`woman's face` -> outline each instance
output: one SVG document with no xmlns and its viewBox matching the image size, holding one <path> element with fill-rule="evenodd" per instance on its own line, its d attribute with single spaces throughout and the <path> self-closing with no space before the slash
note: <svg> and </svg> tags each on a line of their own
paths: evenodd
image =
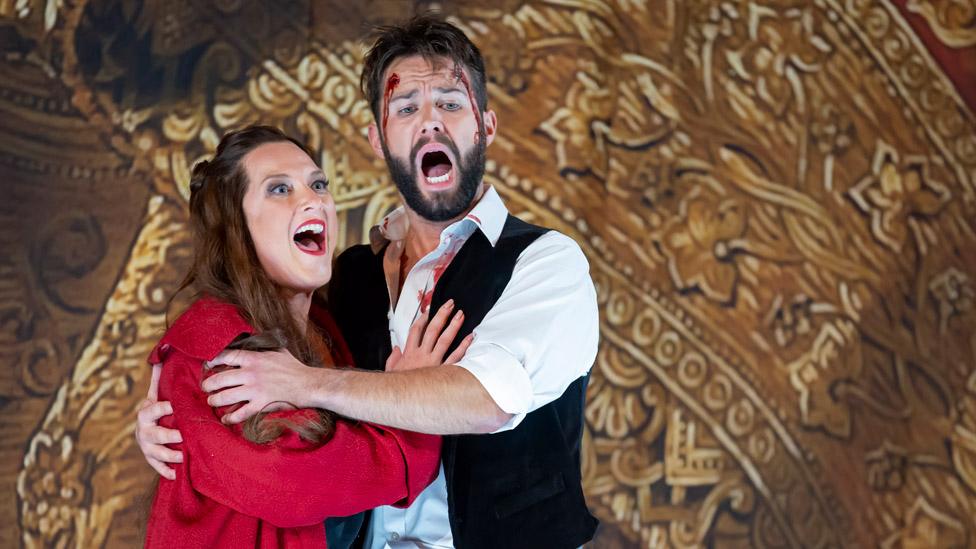
<svg viewBox="0 0 976 549">
<path fill-rule="evenodd" d="M 306 153 L 290 142 L 275 142 L 258 146 L 244 157 L 243 164 L 248 183 L 242 205 L 248 229 L 261 265 L 272 281 L 286 289 L 298 292 L 312 292 L 329 281 L 338 225 L 334 201 L 328 189 L 328 181 L 325 175 Z"/>
</svg>

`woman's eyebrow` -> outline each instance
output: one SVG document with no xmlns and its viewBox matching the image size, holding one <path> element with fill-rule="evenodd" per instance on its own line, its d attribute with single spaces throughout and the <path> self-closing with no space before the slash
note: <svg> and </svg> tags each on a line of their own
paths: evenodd
<svg viewBox="0 0 976 549">
<path fill-rule="evenodd" d="M 274 173 L 276 174 L 271 174 L 267 176 L 262 179 L 262 183 L 272 179 L 287 179 L 290 177 L 288 174 L 282 173 Z"/>
</svg>

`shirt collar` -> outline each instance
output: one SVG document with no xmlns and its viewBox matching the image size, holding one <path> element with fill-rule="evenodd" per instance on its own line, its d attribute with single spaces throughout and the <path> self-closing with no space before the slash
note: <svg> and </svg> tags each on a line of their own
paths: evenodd
<svg viewBox="0 0 976 549">
<path fill-rule="evenodd" d="M 473 223 L 486 236 L 493 248 L 497 243 L 509 213 L 501 198 L 493 186 L 489 186 L 472 210 L 462 219 L 445 228 L 444 232 L 453 232 L 463 223 Z M 405 237 L 409 228 L 409 222 L 402 205 L 383 218 L 379 224 L 371 228 L 369 235 L 370 242 L 373 252 L 377 254 L 388 241 L 402 241 Z"/>
</svg>

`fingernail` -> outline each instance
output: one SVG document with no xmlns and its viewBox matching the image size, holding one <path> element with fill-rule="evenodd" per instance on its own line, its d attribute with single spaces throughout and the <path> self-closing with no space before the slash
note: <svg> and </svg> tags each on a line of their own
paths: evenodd
<svg viewBox="0 0 976 549">
<path fill-rule="evenodd" d="M 183 454 L 179 454 L 177 457 L 175 462 L 178 463 L 182 463 L 184 458 L 183 459 Z"/>
<path fill-rule="evenodd" d="M 446 303 L 446 304 L 449 308 L 453 308 L 455 304 L 454 300 L 453 299 L 449 299 Z"/>
</svg>

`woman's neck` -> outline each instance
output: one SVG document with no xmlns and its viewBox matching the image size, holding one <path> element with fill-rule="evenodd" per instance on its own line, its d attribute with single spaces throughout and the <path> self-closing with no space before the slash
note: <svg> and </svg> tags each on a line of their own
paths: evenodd
<svg viewBox="0 0 976 549">
<path fill-rule="evenodd" d="M 299 292 L 288 290 L 282 290 L 282 296 L 285 300 L 296 324 L 302 334 L 306 334 L 309 320 L 309 312 L 313 294 L 310 292 Z"/>
</svg>

